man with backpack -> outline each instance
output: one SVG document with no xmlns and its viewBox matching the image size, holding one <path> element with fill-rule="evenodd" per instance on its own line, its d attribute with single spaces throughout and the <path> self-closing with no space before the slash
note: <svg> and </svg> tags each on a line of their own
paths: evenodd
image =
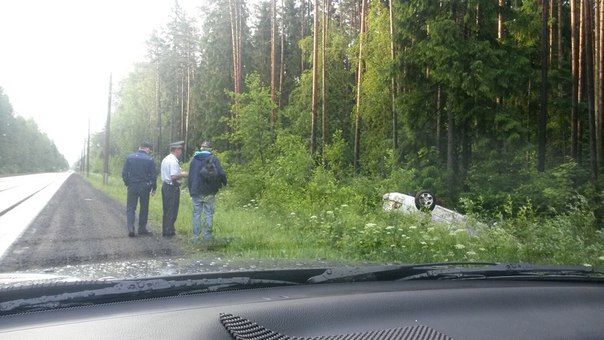
<svg viewBox="0 0 604 340">
<path fill-rule="evenodd" d="M 210 142 L 205 141 L 200 145 L 200 150 L 195 153 L 190 163 L 189 172 L 188 188 L 193 202 L 193 227 L 194 239 L 198 239 L 201 233 L 201 222 L 202 213 L 205 213 L 205 220 L 203 224 L 203 240 L 211 240 L 212 234 L 214 202 L 216 194 L 221 187 L 227 185 L 227 178 L 218 158 L 212 154 L 212 146 Z"/>
</svg>

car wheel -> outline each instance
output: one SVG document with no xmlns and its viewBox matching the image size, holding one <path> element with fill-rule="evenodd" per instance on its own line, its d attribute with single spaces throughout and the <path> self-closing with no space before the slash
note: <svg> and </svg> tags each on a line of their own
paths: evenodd
<svg viewBox="0 0 604 340">
<path fill-rule="evenodd" d="M 417 209 L 427 211 L 432 211 L 434 208 L 436 204 L 434 196 L 432 193 L 427 190 L 423 190 L 418 192 L 415 196 L 415 204 L 417 208 Z"/>
</svg>

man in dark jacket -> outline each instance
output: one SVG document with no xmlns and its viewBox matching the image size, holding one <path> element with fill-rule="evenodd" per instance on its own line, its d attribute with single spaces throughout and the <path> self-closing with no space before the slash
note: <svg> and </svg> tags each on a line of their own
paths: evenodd
<svg viewBox="0 0 604 340">
<path fill-rule="evenodd" d="M 149 198 L 150 194 L 154 194 L 157 186 L 156 179 L 156 172 L 154 159 L 149 154 L 152 149 L 152 145 L 147 142 L 141 143 L 138 151 L 127 156 L 123 166 L 122 175 L 123 181 L 127 188 L 127 208 L 126 206 L 127 220 L 128 236 L 135 237 L 134 229 L 135 213 L 138 201 L 140 201 L 139 225 L 138 232 L 139 235 L 149 235 L 150 233 L 146 227 L 148 218 Z"/>
<path fill-rule="evenodd" d="M 188 187 L 193 203 L 193 227 L 194 239 L 198 239 L 201 233 L 201 222 L 202 212 L 205 213 L 205 220 L 203 224 L 203 240 L 211 240 L 212 235 L 214 203 L 216 194 L 221 187 L 227 185 L 227 179 L 224 171 L 217 157 L 211 153 L 212 147 L 209 141 L 204 141 L 201 145 L 200 150 L 195 153 L 190 163 Z"/>
</svg>

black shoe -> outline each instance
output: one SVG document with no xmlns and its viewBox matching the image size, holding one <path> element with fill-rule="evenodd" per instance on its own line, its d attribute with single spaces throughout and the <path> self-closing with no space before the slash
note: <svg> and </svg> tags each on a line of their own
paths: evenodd
<svg viewBox="0 0 604 340">
<path fill-rule="evenodd" d="M 129 232 L 128 235 L 130 237 L 134 237 L 135 235 L 135 233 L 133 232 Z"/>
<path fill-rule="evenodd" d="M 152 236 L 153 234 L 149 230 L 145 229 L 139 229 L 138 234 L 142 236 Z"/>
<path fill-rule="evenodd" d="M 175 236 L 175 233 L 163 233 L 162 236 L 165 237 L 171 237 Z"/>
</svg>

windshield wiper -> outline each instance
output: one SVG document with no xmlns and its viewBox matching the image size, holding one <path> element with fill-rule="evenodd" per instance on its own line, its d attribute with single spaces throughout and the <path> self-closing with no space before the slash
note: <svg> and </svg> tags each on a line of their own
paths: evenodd
<svg viewBox="0 0 604 340">
<path fill-rule="evenodd" d="M 84 285 L 80 290 L 40 296 L 19 298 L 10 300 L 0 301 L 0 315 L 31 311 L 52 309 L 105 303 L 152 297 L 173 296 L 230 290 L 295 285 L 302 284 L 298 282 L 280 280 L 245 277 L 220 277 L 216 278 L 186 279 L 180 280 L 158 279 L 125 280 L 90 283 L 92 288 L 86 289 Z M 73 285 L 66 285 L 65 287 L 73 290 Z M 99 284 L 105 287 L 98 288 Z"/>
<path fill-rule="evenodd" d="M 426 279 L 439 280 L 458 280 L 481 279 L 522 279 L 565 280 L 604 281 L 604 274 L 596 271 L 590 266 L 538 266 L 527 264 L 498 263 L 487 267 L 467 268 L 443 268 L 428 270 L 424 272 L 400 278 L 401 281 Z"/>
<path fill-rule="evenodd" d="M 405 280 L 466 279 L 521 278 L 566 279 L 604 280 L 604 274 L 595 271 L 591 266 L 536 266 L 524 264 L 482 262 L 446 262 L 444 263 L 434 263 L 399 265 L 370 266 L 328 269 L 323 273 L 308 279 L 306 283 L 348 282 L 361 281 L 384 281 Z"/>
</svg>

